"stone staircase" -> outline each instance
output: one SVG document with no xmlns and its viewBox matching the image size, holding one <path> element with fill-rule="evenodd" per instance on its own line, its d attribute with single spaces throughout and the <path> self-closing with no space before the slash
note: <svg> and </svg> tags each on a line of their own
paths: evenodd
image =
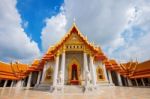
<svg viewBox="0 0 150 99">
<path fill-rule="evenodd" d="M 51 90 L 50 89 L 50 84 L 40 84 L 38 85 L 34 85 L 36 86 L 32 89 L 36 90 L 47 91 Z"/>
<path fill-rule="evenodd" d="M 63 91 L 63 93 L 67 93 L 72 94 L 70 93 L 74 94 L 78 93 L 77 94 L 79 93 L 81 93 L 79 94 L 84 93 L 84 87 L 80 85 L 65 85 Z M 54 92 L 49 89 L 52 88 L 50 84 L 38 84 L 40 85 L 36 85 L 33 89 L 34 90 L 44 91 L 49 92 Z M 96 90 L 99 90 L 99 87 L 101 90 L 102 87 L 109 86 L 108 83 L 105 83 L 97 85 Z M 89 93 L 94 92 L 96 91 L 92 91 Z"/>
<path fill-rule="evenodd" d="M 73 86 L 69 85 L 65 85 L 63 91 L 65 93 L 83 93 L 83 87 L 78 85 L 71 85 Z M 40 85 L 36 85 L 33 89 L 34 90 L 47 91 L 51 92 L 50 91 L 50 87 L 51 89 L 50 84 L 38 84 Z"/>
<path fill-rule="evenodd" d="M 83 86 L 77 85 L 71 85 L 73 86 L 69 85 L 65 85 L 64 89 L 64 93 L 83 93 Z"/>
</svg>

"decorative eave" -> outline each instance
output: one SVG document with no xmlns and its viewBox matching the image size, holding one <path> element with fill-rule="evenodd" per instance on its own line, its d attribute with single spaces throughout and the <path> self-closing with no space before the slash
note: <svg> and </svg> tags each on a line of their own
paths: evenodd
<svg viewBox="0 0 150 99">
<path fill-rule="evenodd" d="M 50 53 L 46 53 L 44 56 L 43 58 L 42 56 L 42 60 L 46 61 L 49 60 L 54 60 L 54 54 Z"/>
<path fill-rule="evenodd" d="M 108 59 L 106 60 L 103 61 L 103 62 L 105 65 L 106 69 L 112 71 L 112 65 Z"/>
<path fill-rule="evenodd" d="M 96 53 L 94 56 L 94 60 L 96 61 L 101 60 L 102 61 L 108 58 L 102 53 Z"/>
</svg>

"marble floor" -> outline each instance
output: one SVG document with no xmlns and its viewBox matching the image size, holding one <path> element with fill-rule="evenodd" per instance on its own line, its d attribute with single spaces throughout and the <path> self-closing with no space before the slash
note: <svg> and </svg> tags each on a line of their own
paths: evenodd
<svg viewBox="0 0 150 99">
<path fill-rule="evenodd" d="M 57 94 L 53 94 L 49 92 L 44 91 L 30 90 L 15 88 L 0 88 L 0 99 L 150 99 L 150 88 L 146 88 L 130 87 L 120 87 L 110 86 L 106 86 L 108 87 L 103 87 L 99 88 L 96 92 L 88 94 L 86 93 L 71 93 Z"/>
</svg>

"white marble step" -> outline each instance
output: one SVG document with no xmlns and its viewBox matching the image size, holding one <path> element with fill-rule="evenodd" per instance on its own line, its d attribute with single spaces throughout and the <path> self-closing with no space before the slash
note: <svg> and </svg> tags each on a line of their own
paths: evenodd
<svg viewBox="0 0 150 99">
<path fill-rule="evenodd" d="M 83 87 L 82 86 L 74 85 L 66 85 L 64 88 L 64 93 L 82 93 L 83 91 Z"/>
<path fill-rule="evenodd" d="M 43 90 L 47 91 L 50 90 L 50 84 L 38 84 L 40 85 L 35 85 L 34 89 L 37 90 Z"/>
<path fill-rule="evenodd" d="M 83 93 L 84 91 L 82 90 L 84 90 L 83 86 L 77 85 L 65 85 L 63 91 L 65 93 Z M 50 91 L 50 86 L 52 85 L 48 84 L 38 84 L 40 85 L 37 85 L 32 89 L 45 91 Z M 105 83 L 97 85 L 96 90 L 100 89 L 104 86 L 109 86 L 109 84 L 107 83 L 103 84 Z"/>
</svg>

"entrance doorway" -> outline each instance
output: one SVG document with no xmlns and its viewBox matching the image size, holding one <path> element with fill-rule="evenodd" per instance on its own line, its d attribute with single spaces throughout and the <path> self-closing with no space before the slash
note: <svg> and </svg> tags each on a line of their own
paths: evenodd
<svg viewBox="0 0 150 99">
<path fill-rule="evenodd" d="M 79 80 L 78 73 L 78 69 L 76 64 L 74 64 L 70 67 L 72 67 L 71 72 L 71 77 L 70 84 L 73 85 L 79 85 Z"/>
<path fill-rule="evenodd" d="M 80 66 L 79 62 L 75 59 L 71 60 L 71 61 L 69 65 L 68 76 L 69 77 L 68 81 L 69 79 L 68 84 L 73 85 L 77 85 L 81 84 L 80 78 L 79 74 L 80 76 Z"/>
<path fill-rule="evenodd" d="M 74 64 L 73 63 L 72 68 L 71 80 L 78 80 L 77 67 L 77 66 L 78 65 Z"/>
</svg>

